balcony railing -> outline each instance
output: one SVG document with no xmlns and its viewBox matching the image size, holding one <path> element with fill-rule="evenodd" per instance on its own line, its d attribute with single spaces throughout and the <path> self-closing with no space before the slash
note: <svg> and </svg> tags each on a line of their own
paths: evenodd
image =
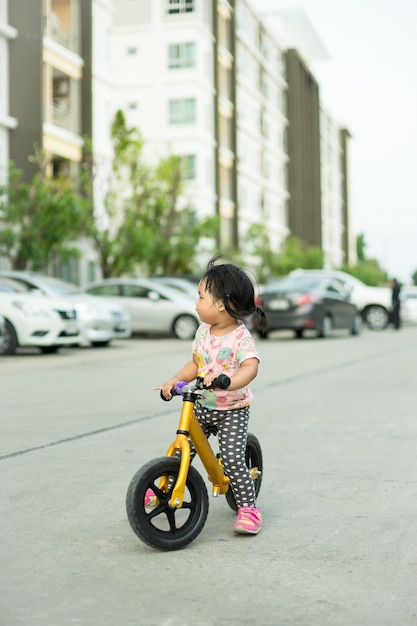
<svg viewBox="0 0 417 626">
<path fill-rule="evenodd" d="M 55 125 L 68 131 L 75 133 L 79 133 L 79 121 L 74 111 L 61 104 L 56 104 L 52 102 L 48 102 L 44 104 L 44 121 Z"/>
<path fill-rule="evenodd" d="M 53 17 L 44 17 L 44 35 L 50 38 L 73 52 L 78 52 L 78 38 L 75 32 L 66 28 L 61 25 L 56 17 L 52 16 Z"/>
</svg>

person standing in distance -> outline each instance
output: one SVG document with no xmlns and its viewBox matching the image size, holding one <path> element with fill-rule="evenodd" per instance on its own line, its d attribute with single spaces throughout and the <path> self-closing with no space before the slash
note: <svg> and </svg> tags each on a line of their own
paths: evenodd
<svg viewBox="0 0 417 626">
<path fill-rule="evenodd" d="M 398 282 L 396 278 L 393 278 L 391 282 L 392 296 L 392 323 L 395 329 L 400 329 L 401 323 L 400 315 L 401 301 L 400 297 L 401 287 L 400 283 Z"/>
<path fill-rule="evenodd" d="M 221 257 L 217 256 L 211 259 L 199 283 L 196 310 L 201 321 L 193 342 L 192 357 L 173 377 L 154 389 L 160 389 L 165 398 L 171 399 L 171 389 L 180 381 L 192 382 L 198 375 L 204 377 L 204 386 L 209 387 L 214 379 L 223 373 L 231 378 L 229 389 L 205 389 L 194 407 L 194 412 L 205 434 L 209 437 L 210 425 L 218 428 L 219 452 L 225 473 L 229 478 L 238 509 L 238 516 L 233 528 L 234 532 L 242 534 L 257 534 L 262 528 L 262 515 L 256 507 L 254 483 L 246 464 L 245 455 L 250 408 L 253 395 L 249 386 L 252 380 L 257 376 L 259 359 L 253 337 L 243 321 L 253 315 L 259 330 L 267 330 L 266 316 L 263 310 L 255 305 L 253 284 L 242 269 L 230 263 L 217 263 Z M 145 499 L 153 497 L 151 492 Z"/>
</svg>

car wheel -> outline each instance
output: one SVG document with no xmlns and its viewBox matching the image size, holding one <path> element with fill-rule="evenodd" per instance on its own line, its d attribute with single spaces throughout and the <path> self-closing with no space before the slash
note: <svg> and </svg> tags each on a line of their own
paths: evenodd
<svg viewBox="0 0 417 626">
<path fill-rule="evenodd" d="M 362 329 L 362 319 L 359 313 L 357 313 L 354 318 L 352 327 L 350 331 L 352 335 L 358 335 L 361 333 Z"/>
<path fill-rule="evenodd" d="M 15 330 L 11 323 L 6 320 L 5 323 L 5 334 L 2 342 L 0 342 L 0 354 L 7 355 L 14 354 L 18 346 L 17 336 Z"/>
<path fill-rule="evenodd" d="M 299 339 L 303 337 L 303 329 L 297 329 L 293 332 L 295 332 L 295 337 Z"/>
<path fill-rule="evenodd" d="M 318 336 L 324 338 L 329 337 L 332 331 L 333 326 L 331 317 L 329 315 L 325 315 L 322 322 L 322 326 L 318 334 Z"/>
<path fill-rule="evenodd" d="M 106 347 L 110 344 L 110 340 L 106 341 L 95 341 L 91 342 L 91 347 L 98 347 L 96 348 L 102 347 Z"/>
<path fill-rule="evenodd" d="M 269 335 L 269 331 L 267 330 L 258 330 L 257 332 L 260 339 L 268 339 Z"/>
<path fill-rule="evenodd" d="M 372 305 L 366 309 L 364 317 L 367 325 L 369 329 L 374 330 L 381 330 L 386 328 L 389 322 L 389 315 L 388 311 L 381 306 L 377 305 Z"/>
<path fill-rule="evenodd" d="M 175 336 L 179 339 L 186 340 L 193 339 L 199 324 L 196 318 L 191 315 L 184 314 L 177 317 L 173 324 L 173 332 Z"/>
</svg>

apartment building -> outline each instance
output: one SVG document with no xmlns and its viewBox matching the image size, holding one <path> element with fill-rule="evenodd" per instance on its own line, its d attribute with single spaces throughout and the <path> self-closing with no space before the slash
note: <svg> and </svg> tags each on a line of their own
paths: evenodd
<svg viewBox="0 0 417 626">
<path fill-rule="evenodd" d="M 63 173 L 77 177 L 83 153 L 83 135 L 92 136 L 98 173 L 94 188 L 98 219 L 110 175 L 112 156 L 110 129 L 116 109 L 123 109 L 129 125 L 139 128 L 145 139 L 145 157 L 151 162 L 175 153 L 181 157 L 186 186 L 182 202 L 201 218 L 217 214 L 221 220 L 217 245 L 224 251 L 238 249 L 247 253 L 246 238 L 252 226 L 261 226 L 267 243 L 278 253 L 289 234 L 297 235 L 308 244 L 323 246 L 328 267 L 350 258 L 351 238 L 349 227 L 347 131 L 341 132 L 328 114 L 321 117 L 319 87 L 307 63 L 295 48 L 289 49 L 286 34 L 259 17 L 253 0 L 36 0 L 13 0 L 9 5 L 11 27 L 5 28 L 10 52 L 10 110 L 15 119 L 8 118 L 7 134 L 10 138 L 10 155 L 30 179 L 36 167 L 27 158 L 40 150 L 48 156 L 51 176 Z M 82 241 L 83 260 L 53 271 L 82 284 L 96 277 L 95 253 Z M 212 242 L 207 242 L 207 255 L 212 251 Z"/>
<path fill-rule="evenodd" d="M 287 201 L 285 135 L 287 123 L 285 112 L 285 74 L 284 49 L 260 21 L 250 3 L 246 0 L 206 2 L 195 0 L 119 0 L 115 16 L 112 43 L 113 58 L 114 108 L 124 109 L 130 124 L 140 128 L 152 156 L 159 157 L 172 153 L 178 154 L 183 161 L 187 179 L 186 202 L 202 216 L 218 214 L 220 218 L 219 244 L 223 251 L 241 246 L 251 225 L 263 224 L 272 244 L 278 250 L 288 233 L 286 210 Z"/>
<path fill-rule="evenodd" d="M 91 44 L 82 29 L 82 24 L 92 23 L 87 18 L 91 3 L 87 0 L 33 0 L 29 3 L 24 0 L 14 0 L 9 5 L 10 21 L 21 35 L 10 45 L 10 71 L 12 78 L 10 89 L 10 107 L 20 122 L 10 137 L 10 156 L 24 170 L 27 180 L 35 171 L 37 166 L 28 164 L 28 156 L 43 150 L 50 161 L 50 174 L 66 173 L 76 176 L 82 159 L 83 135 L 88 128 L 88 110 L 91 106 L 88 90 L 83 88 L 83 80 L 87 80 L 82 48 L 87 52 Z"/>
<path fill-rule="evenodd" d="M 24 179 L 29 181 L 38 170 L 36 160 L 42 157 L 47 165 L 47 173 L 51 176 L 66 175 L 76 180 L 80 173 L 80 166 L 83 156 L 83 135 L 92 135 L 92 92 L 91 69 L 92 45 L 92 0 L 13 0 L 9 5 L 9 19 L 18 35 L 9 45 L 10 63 L 10 109 L 19 122 L 9 133 L 10 150 L 8 155 L 24 173 Z M 80 280 L 79 264 L 75 262 L 66 268 L 55 268 L 59 273 L 75 280 Z M 86 244 L 79 242 L 83 253 L 87 253 Z"/>
<path fill-rule="evenodd" d="M 112 73 L 113 91 L 112 114 L 118 109 L 124 110 L 128 125 L 137 127 L 144 137 L 146 158 L 153 162 L 174 153 L 181 158 L 186 186 L 184 204 L 195 209 L 200 217 L 211 216 L 216 211 L 222 210 L 216 192 L 218 174 L 215 154 L 220 149 L 216 141 L 216 127 L 221 124 L 215 116 L 215 102 L 216 98 L 214 65 L 215 41 L 213 34 L 213 2 L 152 0 L 118 0 L 112 32 Z"/>
<path fill-rule="evenodd" d="M 10 130 L 15 129 L 17 125 L 17 118 L 10 114 L 10 85 L 9 62 L 9 44 L 17 37 L 17 30 L 9 24 L 8 9 L 8 0 L 0 0 L 0 184 L 6 181 L 9 157 L 9 140 Z"/>
<path fill-rule="evenodd" d="M 351 228 L 349 197 L 349 131 L 340 125 L 323 106 L 320 99 L 320 89 L 308 63 L 298 50 L 290 48 L 286 55 L 288 89 L 287 93 L 288 129 L 288 189 L 289 195 L 288 206 L 289 226 L 291 234 L 300 238 L 309 245 L 322 248 L 324 255 L 324 266 L 329 269 L 356 262 L 354 238 Z M 305 19 L 301 32 L 305 34 Z M 315 50 L 319 45 L 315 41 Z M 296 17 L 292 16 L 293 24 Z"/>
</svg>

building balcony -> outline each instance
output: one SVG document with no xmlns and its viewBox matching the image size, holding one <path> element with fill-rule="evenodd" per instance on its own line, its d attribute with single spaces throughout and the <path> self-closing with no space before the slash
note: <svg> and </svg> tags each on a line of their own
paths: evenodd
<svg viewBox="0 0 417 626">
<path fill-rule="evenodd" d="M 73 52 L 78 53 L 78 40 L 77 33 L 62 26 L 57 18 L 54 15 L 50 17 L 44 17 L 44 36 L 49 38 Z"/>
<path fill-rule="evenodd" d="M 62 104 L 58 104 L 53 102 L 46 102 L 44 105 L 44 122 L 55 125 L 68 131 L 77 134 L 79 133 L 79 121 L 78 116 L 75 111 Z"/>
</svg>

